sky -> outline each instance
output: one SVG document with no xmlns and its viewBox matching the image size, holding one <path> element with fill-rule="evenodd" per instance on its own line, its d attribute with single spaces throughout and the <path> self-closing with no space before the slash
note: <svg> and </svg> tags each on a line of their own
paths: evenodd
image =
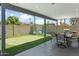
<svg viewBox="0 0 79 59">
<path fill-rule="evenodd" d="M 5 16 L 6 14 L 6 20 L 7 18 L 7 17 L 11 16 L 15 16 L 20 19 L 18 20 L 23 23 L 30 24 L 30 22 L 34 21 L 34 17 L 31 15 L 26 14 L 24 13 L 11 10 L 6 9 Z M 38 24 L 44 24 L 44 19 L 40 17 L 36 17 L 38 16 L 35 17 L 36 21 L 35 23 Z M 52 23 L 56 24 L 56 22 L 48 19 L 47 19 L 46 22 L 46 24 L 48 20 L 51 24 Z M 0 8 L 0 22 L 1 20 L 1 6 Z M 29 20 L 30 19 L 32 20 Z"/>
<path fill-rule="evenodd" d="M 31 22 L 34 21 L 34 16 L 23 13 L 11 10 L 6 9 L 5 16 L 6 14 L 6 20 L 7 18 L 7 17 L 11 16 L 15 16 L 20 19 L 18 20 L 23 23 L 30 24 L 30 22 L 31 21 Z M 38 24 L 44 24 L 44 19 L 40 17 L 36 17 L 38 16 L 35 17 L 36 21 L 35 23 Z M 1 7 L 0 9 L 0 22 L 1 20 Z M 49 20 L 51 21 L 47 20 L 48 21 L 51 23 L 53 23 L 51 22 L 55 23 L 55 21 L 53 21 Z M 30 20 L 28 19 L 32 19 Z"/>
<path fill-rule="evenodd" d="M 6 9 L 6 18 L 9 16 L 14 16 L 18 17 L 21 22 L 29 24 L 30 22 L 29 18 L 30 19 L 32 20 L 30 21 L 34 21 L 34 16 L 23 13 L 10 10 Z M 35 23 L 38 24 L 44 24 L 44 18 L 38 17 L 37 16 L 35 17 L 36 21 Z M 55 23 L 57 22 L 47 19 L 46 24 L 48 20 L 50 23 Z"/>
<path fill-rule="evenodd" d="M 70 25 L 70 18 L 65 18 L 65 24 Z M 58 25 L 60 25 L 60 22 L 64 23 L 64 19 L 59 19 L 58 21 Z M 62 21 L 61 22 L 61 20 L 62 20 Z"/>
<path fill-rule="evenodd" d="M 66 18 L 65 21 L 66 24 L 70 25 L 70 18 Z"/>
<path fill-rule="evenodd" d="M 11 10 L 6 9 L 5 15 L 6 13 L 6 20 L 7 18 L 7 17 L 11 16 L 15 16 L 20 19 L 19 20 L 19 21 L 25 23 L 29 24 L 30 22 L 29 18 L 30 20 L 31 18 L 31 22 L 34 21 L 34 17 L 31 15 L 26 14 L 19 12 Z M 44 19 L 39 17 L 36 17 L 36 24 L 44 24 Z M 1 7 L 0 9 L 0 22 L 1 20 Z"/>
</svg>

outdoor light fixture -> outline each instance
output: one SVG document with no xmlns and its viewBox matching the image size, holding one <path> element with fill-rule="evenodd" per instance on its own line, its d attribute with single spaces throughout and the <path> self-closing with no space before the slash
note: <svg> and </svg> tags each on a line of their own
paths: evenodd
<svg viewBox="0 0 79 59">
<path fill-rule="evenodd" d="M 55 3 L 50 3 L 53 5 L 55 5 Z"/>
</svg>

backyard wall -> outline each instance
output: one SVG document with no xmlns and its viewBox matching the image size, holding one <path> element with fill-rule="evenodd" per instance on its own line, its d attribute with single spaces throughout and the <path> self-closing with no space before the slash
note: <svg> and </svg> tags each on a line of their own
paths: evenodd
<svg viewBox="0 0 79 59">
<path fill-rule="evenodd" d="M 1 27 L 1 23 L 0 25 L 0 35 L 1 37 L 2 28 Z"/>
<path fill-rule="evenodd" d="M 66 25 L 57 25 L 59 26 L 49 25 L 51 26 L 46 26 L 46 31 L 47 29 L 48 33 L 54 32 L 59 33 L 63 33 L 65 28 L 66 30 L 67 28 L 71 30 L 72 31 L 77 31 L 77 32 L 79 36 L 79 26 L 77 25 L 70 26 Z M 19 36 L 26 35 L 30 33 L 30 25 L 28 24 L 24 24 L 20 25 L 14 25 L 14 36 Z M 13 25 L 6 25 L 6 37 L 13 37 Z M 45 28 L 44 27 L 43 25 L 35 25 L 37 30 L 41 30 Z M 0 35 L 1 33 L 1 24 L 0 26 Z M 32 27 L 33 25 L 33 30 L 35 28 L 33 24 Z"/>
<path fill-rule="evenodd" d="M 17 36 L 25 35 L 29 34 L 30 30 L 30 26 L 28 25 L 14 25 L 14 35 L 13 32 L 13 25 L 6 25 L 6 37 L 10 37 Z"/>
<path fill-rule="evenodd" d="M 6 25 L 6 37 L 9 38 L 7 37 L 20 36 L 30 34 L 30 32 L 31 28 L 30 30 L 31 25 L 27 24 L 23 24 L 19 25 L 14 25 L 14 28 L 13 25 Z M 34 27 L 35 28 L 36 27 L 37 30 L 42 30 L 42 27 L 44 26 L 40 25 L 35 25 L 35 27 L 34 26 L 33 24 L 32 26 L 35 31 Z M 13 32 L 13 30 L 14 30 L 14 31 Z"/>
<path fill-rule="evenodd" d="M 70 26 L 68 25 L 60 25 L 58 26 L 57 27 L 57 33 L 63 33 L 64 31 L 64 29 L 70 29 L 72 31 L 76 31 L 79 36 L 79 26 L 77 25 Z"/>
<path fill-rule="evenodd" d="M 45 27 L 47 28 L 46 29 L 48 33 L 57 32 L 57 26 L 53 25 L 49 25 Z"/>
<path fill-rule="evenodd" d="M 19 36 L 26 35 L 30 33 L 30 25 L 28 24 L 23 24 L 19 25 L 14 25 L 14 28 L 13 25 L 5 25 L 6 33 L 5 32 L 7 39 L 8 37 Z M 48 32 L 48 33 L 53 32 L 57 32 L 57 30 L 56 26 L 50 25 L 51 26 L 46 26 L 46 28 Z M 42 25 L 40 25 L 36 24 L 34 28 L 34 24 L 33 26 L 32 24 L 34 31 L 36 27 L 37 30 L 44 30 L 44 26 Z M 0 25 L 0 35 L 1 33 L 1 23 Z M 13 32 L 13 27 L 14 29 L 14 35 Z"/>
</svg>

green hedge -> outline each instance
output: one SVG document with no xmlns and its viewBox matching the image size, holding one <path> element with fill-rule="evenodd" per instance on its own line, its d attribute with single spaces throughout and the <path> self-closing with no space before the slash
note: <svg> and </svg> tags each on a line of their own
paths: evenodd
<svg viewBox="0 0 79 59">
<path fill-rule="evenodd" d="M 47 36 L 49 37 L 46 37 L 46 39 L 42 38 L 43 39 L 38 39 L 38 40 L 26 43 L 16 46 L 9 48 L 7 48 L 5 52 L 9 54 L 5 56 L 11 56 L 16 55 L 16 54 L 29 49 L 36 46 L 49 40 L 53 38 L 51 36 Z"/>
</svg>

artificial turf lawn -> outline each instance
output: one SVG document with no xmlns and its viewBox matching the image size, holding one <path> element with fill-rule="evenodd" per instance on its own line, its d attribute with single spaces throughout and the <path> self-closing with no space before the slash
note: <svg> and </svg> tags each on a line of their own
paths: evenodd
<svg viewBox="0 0 79 59">
<path fill-rule="evenodd" d="M 43 35 L 27 35 L 25 36 L 16 37 L 8 38 L 6 40 L 6 48 L 9 48 L 17 45 L 21 45 L 21 44 L 33 41 L 40 39 L 44 37 Z"/>
<path fill-rule="evenodd" d="M 16 54 L 28 49 L 29 49 L 36 46 L 49 40 L 53 38 L 51 36 L 47 36 L 45 40 L 43 35 L 26 35 L 28 36 L 24 36 L 11 38 L 6 39 L 6 51 L 5 52 L 9 54 L 7 55 L 12 55 L 10 56 L 15 55 L 16 55 Z"/>
</svg>

